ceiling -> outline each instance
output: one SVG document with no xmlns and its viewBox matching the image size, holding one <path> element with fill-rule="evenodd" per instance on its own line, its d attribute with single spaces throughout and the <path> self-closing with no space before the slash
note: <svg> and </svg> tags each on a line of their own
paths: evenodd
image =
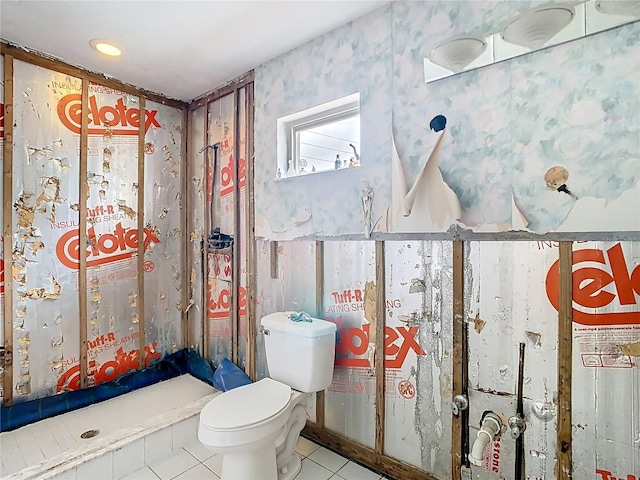
<svg viewBox="0 0 640 480">
<path fill-rule="evenodd" d="M 0 39 L 60 58 L 66 62 L 108 75 L 129 84 L 184 101 L 191 100 L 264 63 L 318 36 L 380 7 L 389 2 L 364 0 L 346 1 L 160 1 L 146 0 L 38 1 L 0 0 Z M 110 40 L 124 51 L 121 57 L 109 58 L 97 53 L 88 44 L 94 37 Z"/>
</svg>

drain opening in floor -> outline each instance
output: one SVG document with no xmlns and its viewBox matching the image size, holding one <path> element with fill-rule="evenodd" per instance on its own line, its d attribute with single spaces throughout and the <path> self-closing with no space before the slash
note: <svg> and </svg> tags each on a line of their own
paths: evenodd
<svg viewBox="0 0 640 480">
<path fill-rule="evenodd" d="M 80 435 L 82 439 L 87 439 L 92 438 L 98 435 L 101 432 L 98 430 L 89 430 L 84 432 Z"/>
</svg>

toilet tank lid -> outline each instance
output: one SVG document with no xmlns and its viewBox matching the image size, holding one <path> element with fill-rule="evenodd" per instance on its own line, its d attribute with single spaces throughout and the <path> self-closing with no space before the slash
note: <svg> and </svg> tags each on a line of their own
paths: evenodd
<svg viewBox="0 0 640 480">
<path fill-rule="evenodd" d="M 291 312 L 277 312 L 264 316 L 261 320 L 261 325 L 265 328 L 271 329 L 303 337 L 318 337 L 335 334 L 336 329 L 336 325 L 331 322 L 315 318 L 310 322 L 304 321 L 296 322 L 290 319 Z"/>
</svg>

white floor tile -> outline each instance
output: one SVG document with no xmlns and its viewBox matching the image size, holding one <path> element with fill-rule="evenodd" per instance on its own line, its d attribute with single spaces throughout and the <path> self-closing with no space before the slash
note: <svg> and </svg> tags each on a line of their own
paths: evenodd
<svg viewBox="0 0 640 480">
<path fill-rule="evenodd" d="M 216 455 L 216 453 L 210 450 L 198 441 L 192 443 L 185 446 L 184 449 L 200 461 L 202 462 Z"/>
<path fill-rule="evenodd" d="M 349 460 L 346 458 L 327 449 L 323 447 L 317 449 L 307 457 L 317 463 L 335 473 L 346 464 Z"/>
<path fill-rule="evenodd" d="M 210 458 L 203 463 L 204 465 L 219 476 L 221 476 L 222 465 L 223 455 L 218 454 Z"/>
<path fill-rule="evenodd" d="M 131 473 L 142 469 L 145 465 L 145 447 L 144 438 L 140 438 L 114 451 L 114 478 L 119 479 L 126 476 Z"/>
<path fill-rule="evenodd" d="M 121 480 L 158 480 L 159 478 L 147 465 L 141 469 L 136 471 L 125 477 Z"/>
<path fill-rule="evenodd" d="M 299 453 L 304 457 L 308 456 L 320 447 L 320 446 L 313 442 L 305 438 L 300 437 L 296 446 L 295 451 Z"/>
<path fill-rule="evenodd" d="M 175 480 L 219 480 L 220 477 L 214 473 L 202 464 L 199 464 L 194 467 L 178 476 Z"/>
<path fill-rule="evenodd" d="M 113 480 L 113 452 L 108 453 L 87 462 L 77 467 L 77 480 Z"/>
<path fill-rule="evenodd" d="M 295 480 L 328 480 L 332 475 L 333 477 L 333 472 L 312 461 L 305 457 L 302 462 L 302 468 L 299 474 L 295 478 Z"/>
<path fill-rule="evenodd" d="M 344 478 L 339 476 L 339 475 L 336 474 L 332 476 L 329 480 L 345 480 Z"/>
<path fill-rule="evenodd" d="M 159 461 L 149 466 L 154 473 L 163 480 L 170 480 L 192 468 L 200 463 L 197 459 L 186 451 L 182 449 L 179 452 L 168 458 Z"/>
<path fill-rule="evenodd" d="M 337 474 L 342 477 L 346 480 L 380 480 L 380 475 L 356 463 L 349 461 L 345 466 L 338 470 Z"/>
</svg>

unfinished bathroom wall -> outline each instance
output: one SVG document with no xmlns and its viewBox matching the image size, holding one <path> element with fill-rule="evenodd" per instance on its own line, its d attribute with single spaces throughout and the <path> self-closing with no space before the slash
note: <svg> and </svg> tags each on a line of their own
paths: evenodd
<svg viewBox="0 0 640 480">
<path fill-rule="evenodd" d="M 79 333 L 78 276 L 79 260 L 78 211 L 82 203 L 79 198 L 79 120 L 81 80 L 19 61 L 14 61 L 14 100 L 12 198 L 3 200 L 13 205 L 12 226 L 13 231 L 12 246 L 13 255 L 11 266 L 13 289 L 8 294 L 13 296 L 13 339 L 14 351 L 13 374 L 13 397 L 16 402 L 51 395 L 69 389 L 79 389 Z M 88 204 L 93 208 L 99 204 L 97 188 Z M 95 346 L 93 352 L 97 347 L 97 339 L 90 337 Z"/>
<path fill-rule="evenodd" d="M 216 366 L 226 357 L 251 374 L 255 374 L 255 358 L 247 365 L 248 349 L 253 340 L 248 337 L 248 311 L 253 307 L 248 305 L 249 294 L 247 290 L 249 247 L 255 238 L 247 232 L 254 225 L 249 218 L 247 176 L 251 140 L 248 136 L 253 124 L 252 110 L 253 72 L 248 73 L 225 86 L 193 102 L 188 108 L 189 154 L 187 200 L 190 206 L 187 221 L 189 258 L 187 262 L 189 272 L 187 301 L 189 332 L 189 344 L 198 349 Z M 199 310 L 205 305 L 206 312 Z"/>
<path fill-rule="evenodd" d="M 4 314 L 4 302 L 5 290 L 4 277 L 5 273 L 4 266 L 4 233 L 3 230 L 0 234 L 0 262 L 0 344 L 2 347 L 2 354 L 0 357 L 0 403 L 4 394 L 5 359 Z M 4 154 L 4 107 L 5 103 L 4 98 L 4 55 L 0 55 L 0 169 L 4 168 L 3 158 Z M 0 182 L 0 198 L 4 199 L 3 188 L 4 190 L 4 182 Z M 4 208 L 0 213 L 0 225 L 4 225 Z"/>
<path fill-rule="evenodd" d="M 189 269 L 184 273 L 188 275 L 188 302 L 186 307 L 188 316 L 189 334 L 188 346 L 196 349 L 202 354 L 204 321 L 207 305 L 204 301 L 204 284 L 203 280 L 204 272 L 202 242 L 205 237 L 205 215 L 209 214 L 205 210 L 205 192 L 207 184 L 205 177 L 205 152 L 201 151 L 206 143 L 206 132 L 205 128 L 206 108 L 202 107 L 189 112 L 189 142 L 188 149 L 189 153 L 187 201 L 188 209 L 190 213 L 187 217 Z"/>
<path fill-rule="evenodd" d="M 469 335 L 469 424 L 470 446 L 475 441 L 484 411 L 493 411 L 503 419 L 505 432 L 486 449 L 483 467 L 472 466 L 474 478 L 489 479 L 499 478 L 515 479 L 515 440 L 511 438 L 506 427 L 508 419 L 516 414 L 518 382 L 522 382 L 524 414 L 526 429 L 524 433 L 524 473 L 531 478 L 555 478 L 557 371 L 557 311 L 546 298 L 549 291 L 558 296 L 558 283 L 549 282 L 548 273 L 558 266 L 558 248 L 549 248 L 544 242 L 470 242 L 465 260 L 465 275 L 469 274 L 465 302 Z M 524 343 L 524 377 L 519 378 L 519 346 Z"/>
<path fill-rule="evenodd" d="M 574 334 L 572 404 L 574 478 L 595 478 L 599 480 L 612 480 L 616 478 L 633 479 L 640 475 L 640 366 L 638 362 L 640 355 L 640 242 L 586 242 L 574 244 L 573 263 L 573 330 Z M 548 284 L 557 283 L 557 270 L 549 271 Z M 550 296 L 549 302 L 555 303 L 556 299 Z"/>
<path fill-rule="evenodd" d="M 183 293 L 184 277 L 189 274 L 186 268 L 183 240 L 182 222 L 186 212 L 182 186 L 185 174 L 181 154 L 183 135 L 183 116 L 181 110 L 154 102 L 148 101 L 145 109 L 150 112 L 157 112 L 157 116 L 164 123 L 156 125 L 152 122 L 145 134 L 144 223 L 145 227 L 144 286 L 145 338 L 149 349 L 163 355 L 174 352 L 181 348 L 182 313 L 187 307 L 184 303 Z"/>
<path fill-rule="evenodd" d="M 140 324 L 140 310 L 137 262 L 137 251 L 138 241 L 143 240 L 148 248 L 154 243 L 160 243 L 156 233 L 151 228 L 139 233 L 138 225 L 138 196 L 139 192 L 138 163 L 138 127 L 125 127 L 127 121 L 115 116 L 140 107 L 138 98 L 100 85 L 91 84 L 89 90 L 89 104 L 93 114 L 89 131 L 87 165 L 88 198 L 87 233 L 89 243 L 94 247 L 87 258 L 88 346 L 88 385 L 95 384 L 114 379 L 131 369 L 136 369 L 139 352 Z M 119 359 L 123 360 L 119 369 L 110 366 Z M 112 119 L 106 113 L 119 111 Z M 153 120 L 159 125 L 154 114 Z M 105 113 L 99 114 L 100 108 Z"/>
<path fill-rule="evenodd" d="M 375 242 L 326 242 L 324 246 L 324 274 L 323 297 L 324 318 L 337 324 L 338 334 L 333 382 L 325 392 L 325 425 L 327 429 L 372 448 L 375 440 L 375 378 L 374 367 L 376 310 L 375 306 L 376 284 Z"/>
<path fill-rule="evenodd" d="M 230 94 L 210 103 L 208 107 L 208 145 L 218 145 L 217 151 L 212 149 L 207 150 L 209 166 L 206 170 L 207 200 L 210 230 L 232 237 L 235 231 L 235 190 L 233 157 L 235 137 L 235 120 L 234 97 Z M 237 248 L 237 242 L 233 241 L 233 246 L 222 243 L 209 252 L 207 294 L 209 333 L 209 358 L 216 366 L 224 357 L 232 359 L 232 328 L 233 256 Z"/>
<path fill-rule="evenodd" d="M 183 264 L 182 229 L 182 109 L 148 101 L 141 113 L 140 97 L 86 80 L 88 115 L 86 151 L 82 151 L 82 79 L 14 59 L 13 64 L 13 121 L 12 192 L 3 191 L 4 201 L 12 207 L 12 233 L 13 369 L 12 401 L 20 402 L 81 388 L 80 360 L 86 351 L 86 386 L 107 382 L 139 368 L 141 356 L 145 366 L 182 347 L 181 335 Z M 80 212 L 86 212 L 86 266 L 80 256 Z M 140 121 L 146 135 L 144 149 L 146 163 L 139 156 Z M 81 158 L 86 154 L 86 179 L 81 179 Z M 143 306 L 139 287 L 144 284 L 147 296 Z M 138 328 L 144 314 L 146 339 Z M 138 257 L 139 243 L 145 253 L 142 263 Z M 86 274 L 86 292 L 79 288 Z M 144 170 L 144 194 L 140 187 Z M 146 211 L 139 212 L 141 200 Z"/>
<path fill-rule="evenodd" d="M 238 225 L 236 230 L 239 244 L 237 248 L 238 256 L 238 298 L 237 302 L 238 318 L 238 365 L 246 370 L 248 340 L 247 336 L 248 320 L 247 262 L 248 242 L 254 238 L 248 234 L 247 225 L 247 197 L 247 165 L 249 158 L 247 135 L 247 110 L 245 106 L 247 99 L 247 88 L 240 89 L 237 96 L 238 122 L 238 137 L 239 155 L 237 168 L 238 172 L 238 193 L 239 191 L 237 218 Z M 248 226 L 253 229 L 253 224 Z"/>
<path fill-rule="evenodd" d="M 386 298 L 385 303 L 385 355 L 386 409 L 384 431 L 384 451 L 386 455 L 408 463 L 440 479 L 450 479 L 451 457 L 451 411 L 450 407 L 452 386 L 452 304 L 453 258 L 451 242 L 423 241 L 385 241 Z"/>
<path fill-rule="evenodd" d="M 281 311 L 304 311 L 315 317 L 322 317 L 322 312 L 317 311 L 316 286 L 316 243 L 302 241 L 278 243 L 272 250 L 270 243 L 265 241 L 257 241 L 257 266 L 256 270 L 258 280 L 256 296 L 256 331 L 258 332 L 256 341 L 257 373 L 257 378 L 263 378 L 268 375 L 264 347 L 264 339 L 260 331 L 260 319 L 270 313 Z"/>
</svg>

